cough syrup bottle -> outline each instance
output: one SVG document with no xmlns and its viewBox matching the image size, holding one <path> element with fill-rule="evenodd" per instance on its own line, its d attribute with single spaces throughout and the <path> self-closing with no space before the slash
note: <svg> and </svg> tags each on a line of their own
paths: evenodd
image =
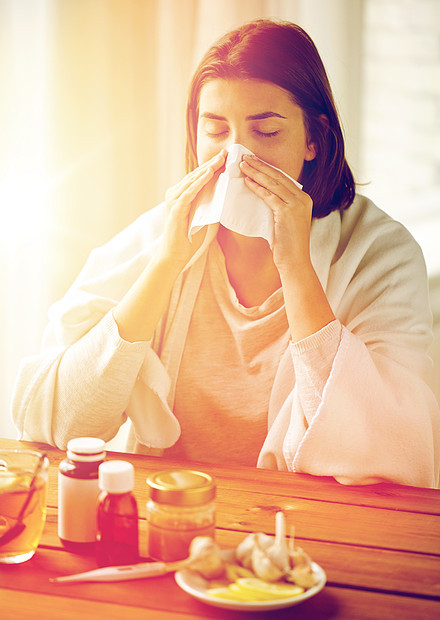
<svg viewBox="0 0 440 620">
<path fill-rule="evenodd" d="M 131 463 L 120 460 L 113 460 L 102 463 L 99 467 L 99 485 L 101 492 L 98 502 L 97 511 L 97 534 L 96 557 L 99 566 L 133 564 L 139 561 L 138 511 L 136 499 L 133 494 L 134 482 L 134 469 Z"/>
</svg>

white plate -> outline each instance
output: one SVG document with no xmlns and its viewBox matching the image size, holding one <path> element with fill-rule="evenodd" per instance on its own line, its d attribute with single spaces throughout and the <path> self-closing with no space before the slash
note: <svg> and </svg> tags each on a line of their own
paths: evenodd
<svg viewBox="0 0 440 620">
<path fill-rule="evenodd" d="M 210 583 L 199 574 L 189 569 L 180 570 L 175 573 L 175 579 L 178 585 L 186 592 L 192 596 L 203 602 L 213 606 L 232 610 L 255 611 L 266 611 L 284 608 L 299 604 L 317 594 L 324 586 L 326 582 L 326 575 L 323 569 L 316 563 L 312 561 L 312 568 L 319 578 L 319 582 L 313 587 L 308 589 L 302 594 L 292 597 L 268 601 L 242 602 L 219 598 L 208 595 L 206 591 Z M 233 549 L 222 551 L 222 556 L 225 561 L 233 562 L 235 553 Z"/>
</svg>

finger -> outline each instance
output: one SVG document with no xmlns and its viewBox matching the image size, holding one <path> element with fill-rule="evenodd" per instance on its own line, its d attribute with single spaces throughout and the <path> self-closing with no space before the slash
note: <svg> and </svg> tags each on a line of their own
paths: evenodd
<svg viewBox="0 0 440 620">
<path fill-rule="evenodd" d="M 261 187 L 264 191 L 263 196 L 273 196 L 287 203 L 289 199 L 292 199 L 292 194 L 282 181 L 249 167 L 245 163 L 242 168 L 246 181 L 251 181 L 252 183 L 251 187 L 254 189 L 254 185 Z M 260 191 L 258 195 L 262 194 Z"/>
<path fill-rule="evenodd" d="M 266 176 L 268 179 L 272 179 L 276 182 L 290 189 L 299 188 L 295 181 L 282 171 L 272 166 L 252 155 L 245 155 L 243 160 L 241 163 L 241 168 L 245 170 L 248 175 L 256 178 L 254 180 L 262 179 Z"/>
<path fill-rule="evenodd" d="M 247 160 L 243 160 L 240 164 L 240 167 L 244 175 L 245 175 L 283 200 L 286 201 L 294 195 L 298 195 L 298 187 L 291 179 L 282 172 L 255 158 L 245 156 Z"/>
<path fill-rule="evenodd" d="M 188 174 L 180 181 L 175 185 L 168 189 L 165 196 L 167 203 L 178 199 L 187 188 L 199 178 L 206 173 L 207 168 L 205 167 L 203 168 L 197 168 Z"/>
<path fill-rule="evenodd" d="M 227 153 L 226 149 L 222 149 L 222 151 L 200 166 L 188 174 L 177 184 L 169 189 L 166 194 L 166 200 L 169 201 L 177 199 L 195 182 L 205 174 L 208 169 L 211 169 L 215 172 L 221 168 L 224 165 Z"/>
<path fill-rule="evenodd" d="M 311 218 L 313 202 L 308 194 L 305 193 L 301 190 L 299 190 L 300 196 L 294 198 L 291 193 L 289 201 L 284 200 L 266 188 L 257 183 L 250 178 L 246 176 L 244 180 L 249 189 L 265 202 L 265 203 L 274 213 L 279 212 L 283 209 L 287 208 L 288 210 L 295 204 L 299 210 L 309 213 Z"/>
<path fill-rule="evenodd" d="M 191 209 L 193 201 L 200 192 L 214 176 L 214 172 L 212 168 L 208 168 L 173 202 L 171 209 L 178 217 L 187 218 Z"/>
<path fill-rule="evenodd" d="M 187 187 L 178 200 L 185 202 L 191 202 L 204 187 L 212 178 L 214 175 L 214 170 L 212 167 L 208 167 L 192 184 Z"/>
<path fill-rule="evenodd" d="M 249 189 L 265 202 L 269 207 L 275 207 L 276 203 L 287 204 L 287 202 L 252 179 L 250 177 L 246 176 L 244 180 Z"/>
<path fill-rule="evenodd" d="M 202 172 L 211 167 L 215 172 L 219 169 L 224 165 L 227 155 L 227 149 L 223 149 L 210 159 L 199 166 L 192 172 L 200 171 Z"/>
</svg>

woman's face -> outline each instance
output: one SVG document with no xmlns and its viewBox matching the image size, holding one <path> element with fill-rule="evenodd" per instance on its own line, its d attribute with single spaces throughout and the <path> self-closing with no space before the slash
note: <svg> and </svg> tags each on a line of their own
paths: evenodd
<svg viewBox="0 0 440 620">
<path fill-rule="evenodd" d="M 199 113 L 197 132 L 197 156 L 199 165 L 207 161 L 221 150 L 237 143 L 246 147 L 261 159 L 282 170 L 296 180 L 300 180 L 304 160 L 311 160 L 316 156 L 315 145 L 309 142 L 305 129 L 302 110 L 292 100 L 289 92 L 269 82 L 257 80 L 241 80 L 211 79 L 200 90 Z"/>
</svg>

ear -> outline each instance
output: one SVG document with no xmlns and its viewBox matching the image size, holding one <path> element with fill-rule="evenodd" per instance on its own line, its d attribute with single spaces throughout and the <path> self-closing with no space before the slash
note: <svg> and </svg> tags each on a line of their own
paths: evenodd
<svg viewBox="0 0 440 620">
<path fill-rule="evenodd" d="M 306 149 L 304 159 L 306 161 L 311 161 L 315 158 L 317 154 L 317 150 L 316 143 L 314 142 L 308 141 L 306 147 Z"/>
<path fill-rule="evenodd" d="M 307 161 L 312 161 L 316 156 L 318 152 L 317 144 L 310 137 L 307 142 L 305 157 L 304 159 Z M 324 135 L 327 134 L 329 127 L 329 122 L 328 117 L 324 114 L 320 114 L 319 118 L 322 128 L 322 132 Z"/>
</svg>

